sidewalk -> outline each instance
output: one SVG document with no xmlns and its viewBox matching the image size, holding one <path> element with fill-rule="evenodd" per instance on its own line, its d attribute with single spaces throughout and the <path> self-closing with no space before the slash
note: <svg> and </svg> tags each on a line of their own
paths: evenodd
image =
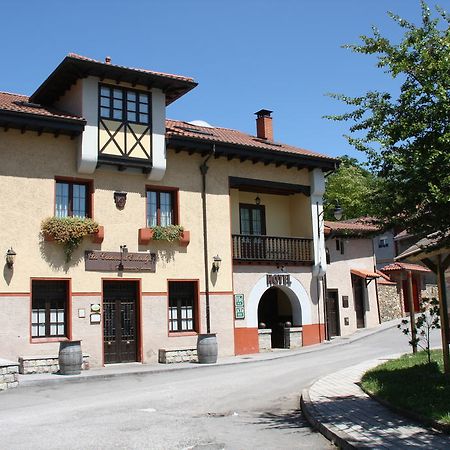
<svg viewBox="0 0 450 450">
<path fill-rule="evenodd" d="M 319 351 L 323 351 L 331 346 L 344 345 L 396 326 L 400 320 L 394 320 L 369 329 L 362 329 L 349 336 L 335 338 L 331 341 L 320 344 L 299 348 L 294 350 L 284 349 L 279 349 L 269 352 L 245 355 L 225 357 L 219 358 L 216 364 L 181 363 L 165 364 L 156 363 L 148 364 L 137 363 L 115 364 L 108 365 L 104 367 L 83 371 L 78 375 L 40 374 L 19 375 L 19 387 L 30 386 L 43 386 L 54 383 L 75 382 L 84 382 L 93 380 L 132 375 L 145 375 L 153 373 L 159 373 L 177 370 L 191 370 L 204 368 L 210 366 L 214 367 L 235 364 L 249 363 L 267 360 L 282 358 Z"/>
<path fill-rule="evenodd" d="M 342 370 L 317 380 L 310 388 L 303 391 L 301 402 L 302 410 L 309 422 L 325 436 L 341 448 L 346 449 L 362 448 L 379 449 L 399 449 L 422 448 L 437 450 L 450 449 L 450 436 L 439 432 L 433 432 L 393 412 L 368 396 L 357 385 L 365 371 L 391 358 L 380 358 L 376 360 L 368 361 Z"/>
</svg>

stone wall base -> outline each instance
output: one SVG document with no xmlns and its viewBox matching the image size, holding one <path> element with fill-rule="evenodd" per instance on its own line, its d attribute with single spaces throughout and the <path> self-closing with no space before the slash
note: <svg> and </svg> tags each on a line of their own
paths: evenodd
<svg viewBox="0 0 450 450">
<path fill-rule="evenodd" d="M 19 367 L 17 363 L 13 363 L 5 362 L 0 361 L 0 391 L 1 391 L 17 387 L 19 383 L 18 374 L 19 376 Z"/>
<path fill-rule="evenodd" d="M 197 353 L 197 348 L 185 348 L 183 349 L 159 349 L 159 357 L 158 359 L 159 363 L 165 364 L 185 362 L 198 362 Z"/>
<path fill-rule="evenodd" d="M 58 357 L 52 356 L 34 356 L 32 357 L 19 357 L 19 374 L 55 373 L 59 371 L 59 364 Z M 82 370 L 89 370 L 89 355 L 83 355 Z"/>
</svg>

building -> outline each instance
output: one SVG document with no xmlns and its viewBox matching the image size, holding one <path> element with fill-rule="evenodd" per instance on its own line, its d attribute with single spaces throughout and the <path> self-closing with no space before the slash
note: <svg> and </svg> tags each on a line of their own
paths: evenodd
<svg viewBox="0 0 450 450">
<path fill-rule="evenodd" d="M 380 276 L 376 271 L 376 260 L 373 245 L 373 235 L 378 232 L 378 227 L 365 221 L 359 220 L 348 220 L 350 221 L 333 222 L 329 221 L 325 222 L 326 249 L 328 262 L 328 267 L 325 280 L 326 298 L 326 312 L 328 337 L 350 335 L 358 329 L 374 327 L 380 323 L 378 300 L 377 280 Z"/>
<path fill-rule="evenodd" d="M 166 119 L 166 108 L 198 85 L 192 78 L 114 65 L 109 58 L 102 62 L 69 53 L 31 96 L 0 93 L 0 214 L 3 224 L 0 234 L 6 261 L 0 283 L 0 357 L 11 359 L 34 359 L 45 365 L 44 358 L 56 355 L 60 341 L 79 339 L 92 367 L 108 363 L 138 361 L 145 363 L 166 360 L 165 352 L 177 350 L 177 355 L 191 357 L 199 333 L 217 332 L 220 356 L 260 351 L 260 324 L 264 323 L 264 347 L 286 346 L 286 322 L 292 324 L 292 346 L 314 344 L 324 339 L 324 322 L 320 311 L 322 274 L 326 269 L 322 214 L 323 174 L 336 168 L 335 159 L 274 141 L 270 111 L 258 111 L 256 136 L 199 122 L 190 123 Z M 66 217 L 93 218 L 98 227 L 82 240 L 68 261 L 60 243 L 54 241 L 55 227 L 68 226 Z M 42 231 L 43 220 L 58 217 L 51 233 Z"/>
</svg>

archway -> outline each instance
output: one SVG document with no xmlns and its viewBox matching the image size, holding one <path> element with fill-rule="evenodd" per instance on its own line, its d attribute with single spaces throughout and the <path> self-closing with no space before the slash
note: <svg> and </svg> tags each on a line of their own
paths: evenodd
<svg viewBox="0 0 450 450">
<path fill-rule="evenodd" d="M 293 304 L 287 293 L 279 287 L 270 287 L 263 294 L 258 305 L 258 324 L 259 328 L 267 328 L 272 330 L 271 335 L 271 348 L 287 348 L 288 344 L 285 338 L 285 329 L 293 325 L 297 326 L 301 325 L 301 315 L 295 314 L 295 323 L 294 320 L 293 307 L 298 301 Z"/>
</svg>

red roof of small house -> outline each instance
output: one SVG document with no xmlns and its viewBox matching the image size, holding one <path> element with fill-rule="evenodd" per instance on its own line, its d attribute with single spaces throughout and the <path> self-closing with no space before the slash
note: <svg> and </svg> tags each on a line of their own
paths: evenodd
<svg viewBox="0 0 450 450">
<path fill-rule="evenodd" d="M 0 92 L 0 111 L 4 111 L 28 114 L 39 116 L 43 116 L 58 119 L 67 119 L 85 122 L 83 118 L 50 107 L 39 105 L 41 104 L 30 103 L 28 96 L 5 92 Z"/>
<path fill-rule="evenodd" d="M 385 272 L 411 271 L 418 272 L 431 272 L 431 270 L 427 268 L 417 264 L 406 263 L 400 262 L 395 262 L 390 264 L 389 264 L 381 268 L 380 271 Z"/>
<path fill-rule="evenodd" d="M 255 149 L 268 150 L 276 152 L 306 156 L 331 161 L 338 161 L 328 156 L 309 150 L 277 142 L 274 142 L 251 135 L 237 130 L 221 127 L 201 126 L 181 121 L 168 119 L 166 122 L 167 134 L 168 137 L 180 137 L 190 139 L 197 141 L 203 141 L 211 143 L 218 143 Z"/>
<path fill-rule="evenodd" d="M 359 269 L 351 269 L 351 274 L 364 278 L 368 278 L 372 279 L 376 278 L 380 278 L 380 275 L 372 271 L 367 270 L 357 268 Z"/>
<path fill-rule="evenodd" d="M 388 275 L 384 273 L 379 270 L 376 270 L 376 273 L 381 276 L 380 277 L 377 281 L 379 284 L 390 285 L 395 285 L 398 284 L 394 281 L 392 281 Z"/>
<path fill-rule="evenodd" d="M 338 235 L 355 235 L 357 236 L 373 234 L 380 231 L 378 226 L 373 223 L 368 221 L 356 220 L 348 220 L 346 221 L 325 221 L 325 228 L 324 232 L 328 235 L 332 233 Z"/>
</svg>

